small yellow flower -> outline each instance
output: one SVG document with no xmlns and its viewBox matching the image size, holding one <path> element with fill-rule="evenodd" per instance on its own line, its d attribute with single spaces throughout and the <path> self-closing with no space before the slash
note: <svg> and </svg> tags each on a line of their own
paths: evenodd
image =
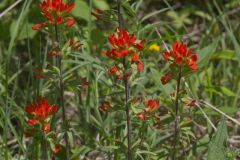
<svg viewBox="0 0 240 160">
<path fill-rule="evenodd" d="M 156 44 L 152 44 L 151 46 L 150 44 L 149 51 L 154 52 L 159 52 L 160 50 L 160 46 Z"/>
</svg>

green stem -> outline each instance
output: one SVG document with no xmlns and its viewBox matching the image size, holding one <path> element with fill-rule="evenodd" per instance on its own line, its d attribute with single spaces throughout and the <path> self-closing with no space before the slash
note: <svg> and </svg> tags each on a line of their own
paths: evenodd
<svg viewBox="0 0 240 160">
<path fill-rule="evenodd" d="M 42 156 L 43 160 L 48 160 L 48 149 L 47 142 L 44 132 L 43 134 L 42 141 L 42 145 L 43 151 Z"/>
<path fill-rule="evenodd" d="M 63 81 L 62 64 L 62 59 L 61 55 L 59 56 L 58 57 L 58 63 L 59 73 L 60 71 L 59 76 L 59 81 L 60 97 L 60 102 L 62 109 L 62 118 L 64 130 L 65 133 L 64 134 L 65 143 L 66 147 L 66 160 L 70 160 L 69 153 L 69 147 L 70 149 L 69 145 L 68 136 L 67 134 L 68 126 L 66 119 L 65 103 L 64 98 L 64 85 Z M 58 27 L 56 23 L 55 26 L 56 42 L 58 43 L 59 47 L 60 50 L 60 44 L 58 36 Z"/>
<path fill-rule="evenodd" d="M 175 102 L 175 124 L 174 135 L 173 148 L 173 152 L 172 159 L 175 160 L 176 158 L 176 147 L 178 143 L 178 137 L 179 121 L 179 94 L 181 81 L 182 73 L 181 68 L 180 66 L 177 80 L 177 88 Z"/>
<path fill-rule="evenodd" d="M 125 77 L 124 83 L 125 85 L 125 107 L 127 119 L 127 132 L 128 146 L 128 150 L 127 154 L 128 160 L 131 160 L 132 159 L 131 144 L 131 123 L 130 112 L 130 108 L 128 104 L 129 96 L 129 92 L 130 94 L 129 90 L 128 77 Z"/>
</svg>

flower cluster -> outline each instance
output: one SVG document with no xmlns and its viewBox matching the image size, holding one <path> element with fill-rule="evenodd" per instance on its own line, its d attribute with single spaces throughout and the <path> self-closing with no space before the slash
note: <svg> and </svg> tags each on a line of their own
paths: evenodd
<svg viewBox="0 0 240 160">
<path fill-rule="evenodd" d="M 32 103 L 27 105 L 25 110 L 28 114 L 30 118 L 27 122 L 30 125 L 34 125 L 41 124 L 42 126 L 42 131 L 46 133 L 50 131 L 49 118 L 51 116 L 55 113 L 56 113 L 57 109 L 56 105 L 49 105 L 48 101 L 45 98 L 41 97 L 40 97 L 37 102 L 32 102 Z"/>
<path fill-rule="evenodd" d="M 105 112 L 108 112 L 110 107 L 112 107 L 112 103 L 107 101 L 104 101 L 100 107 L 99 105 L 99 109 Z"/>
<path fill-rule="evenodd" d="M 141 120 L 148 120 L 146 119 L 150 116 L 149 115 L 152 111 L 156 111 L 158 108 L 160 104 L 159 100 L 152 99 L 148 99 L 150 100 L 144 101 L 144 103 L 145 109 L 142 111 L 138 113 L 137 112 L 137 117 Z"/>
<path fill-rule="evenodd" d="M 177 40 L 176 42 L 174 42 L 172 46 L 172 50 L 170 51 L 165 51 L 163 55 L 164 59 L 168 61 L 172 62 L 173 65 L 183 66 L 187 66 L 188 67 L 193 71 L 197 71 L 198 67 L 196 61 L 197 63 L 197 54 L 194 54 L 192 50 L 193 49 L 188 49 L 186 44 L 182 42 L 183 43 L 179 43 Z"/>
<path fill-rule="evenodd" d="M 137 66 L 137 70 L 141 72 L 144 68 L 144 66 L 140 58 L 139 51 L 143 50 L 143 45 L 144 41 L 142 41 L 136 40 L 136 38 L 134 34 L 130 34 L 124 29 L 120 30 L 116 28 L 115 33 L 114 33 L 109 36 L 108 39 L 111 49 L 107 51 L 104 51 L 104 54 L 108 57 L 117 61 L 117 62 L 114 66 L 109 69 L 109 74 L 112 75 L 112 74 L 117 75 L 119 79 L 121 79 L 130 75 L 131 75 L 132 71 L 126 71 L 129 65 L 136 64 Z M 121 64 L 123 65 L 118 65 Z"/>
<path fill-rule="evenodd" d="M 193 53 L 193 50 L 188 48 L 186 44 L 182 42 L 180 43 L 177 41 L 172 44 L 172 46 L 171 51 L 165 51 L 163 54 L 164 59 L 170 62 L 171 63 L 170 68 L 179 67 L 190 69 L 190 71 L 195 72 L 198 70 L 197 60 L 198 58 L 197 54 Z M 165 74 L 161 79 L 162 84 L 167 84 L 172 78 L 173 74 L 170 72 L 169 72 Z"/>
<path fill-rule="evenodd" d="M 47 20 L 43 23 L 41 24 L 37 24 L 33 26 L 32 27 L 33 30 L 38 30 L 47 25 L 48 24 L 60 24 L 65 23 L 66 28 L 67 27 L 71 27 L 75 22 L 75 21 L 73 17 L 66 17 L 66 13 L 67 14 L 73 9 L 74 5 L 74 3 L 69 3 L 67 4 L 65 3 L 61 0 L 44 0 L 44 1 L 40 3 L 40 7 L 41 11 L 44 15 Z"/>
</svg>

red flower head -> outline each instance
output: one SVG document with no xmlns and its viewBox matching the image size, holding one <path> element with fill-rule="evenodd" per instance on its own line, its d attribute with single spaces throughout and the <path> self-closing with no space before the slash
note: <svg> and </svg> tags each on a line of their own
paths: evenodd
<svg viewBox="0 0 240 160">
<path fill-rule="evenodd" d="M 150 99 L 146 101 L 145 100 L 144 104 L 146 108 L 145 111 L 148 112 L 154 110 L 156 110 L 159 106 L 160 104 L 158 100 L 152 99 Z"/>
<path fill-rule="evenodd" d="M 38 30 L 48 24 L 58 24 L 65 23 L 66 27 L 71 27 L 75 22 L 73 18 L 74 17 L 66 17 L 65 15 L 69 13 L 73 8 L 74 7 L 74 3 L 64 3 L 63 0 L 44 0 L 44 1 L 40 3 L 40 7 L 41 11 L 44 15 L 47 20 L 47 21 L 41 24 L 37 24 L 32 27 L 33 30 Z"/>
<path fill-rule="evenodd" d="M 192 49 L 188 49 L 186 44 L 182 42 L 183 43 L 180 43 L 177 41 L 173 43 L 171 51 L 165 51 L 163 54 L 164 59 L 168 61 L 171 61 L 173 65 L 175 64 L 181 66 L 186 66 L 193 71 L 197 71 L 198 67 L 197 62 L 197 54 L 194 54 L 192 51 Z"/>
<path fill-rule="evenodd" d="M 44 132 L 48 132 L 50 131 L 50 127 L 47 121 L 47 118 L 54 114 L 57 110 L 56 105 L 49 105 L 48 101 L 45 98 L 41 97 L 40 97 L 37 102 L 33 102 L 30 104 L 26 106 L 26 111 L 31 118 L 26 122 L 30 125 L 35 125 L 41 123 L 42 125 L 42 129 Z"/>
<path fill-rule="evenodd" d="M 102 52 L 108 57 L 117 61 L 117 63 L 122 63 L 122 59 L 125 58 L 126 58 L 127 62 L 125 63 L 128 65 L 135 64 L 137 65 L 137 69 L 138 71 L 142 71 L 144 68 L 144 66 L 140 58 L 139 52 L 144 49 L 143 45 L 144 41 L 140 41 L 136 40 L 136 38 L 134 34 L 130 34 L 124 29 L 121 30 L 117 29 L 116 28 L 115 32 L 108 37 L 108 40 L 111 48 L 107 51 Z M 121 73 L 124 75 L 120 77 L 126 77 L 128 76 L 124 74 L 126 73 Z M 113 69 L 115 68 L 111 68 L 110 71 Z M 124 68 L 123 71 L 124 69 L 126 70 L 128 68 Z"/>
<path fill-rule="evenodd" d="M 144 101 L 144 104 L 146 108 L 142 111 L 138 113 L 137 112 L 137 117 L 141 120 L 143 121 L 148 119 L 150 116 L 152 112 L 152 111 L 156 111 L 158 108 L 160 104 L 159 100 L 151 99 Z"/>
</svg>

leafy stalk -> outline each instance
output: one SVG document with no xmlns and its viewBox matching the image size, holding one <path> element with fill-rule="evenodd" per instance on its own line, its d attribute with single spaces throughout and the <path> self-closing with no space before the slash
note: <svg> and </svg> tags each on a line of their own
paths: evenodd
<svg viewBox="0 0 240 160">
<path fill-rule="evenodd" d="M 175 119 L 174 134 L 173 148 L 173 152 L 172 159 L 175 160 L 176 158 L 176 147 L 178 143 L 178 138 L 179 122 L 179 94 L 181 81 L 182 73 L 181 68 L 180 66 L 178 75 L 177 80 L 177 87 L 175 101 Z"/>
<path fill-rule="evenodd" d="M 64 91 L 63 75 L 62 70 L 62 57 L 60 56 L 58 56 L 58 65 L 57 63 L 59 70 L 59 81 L 60 97 L 60 102 L 62 109 L 62 118 L 64 130 L 65 133 L 64 134 L 65 143 L 66 147 L 66 160 L 70 160 L 69 153 L 69 144 L 67 132 L 68 126 L 67 127 L 66 114 L 65 108 Z M 58 36 L 58 27 L 56 23 L 55 25 L 55 31 L 56 41 L 59 46 L 60 49 L 60 44 Z"/>
</svg>

